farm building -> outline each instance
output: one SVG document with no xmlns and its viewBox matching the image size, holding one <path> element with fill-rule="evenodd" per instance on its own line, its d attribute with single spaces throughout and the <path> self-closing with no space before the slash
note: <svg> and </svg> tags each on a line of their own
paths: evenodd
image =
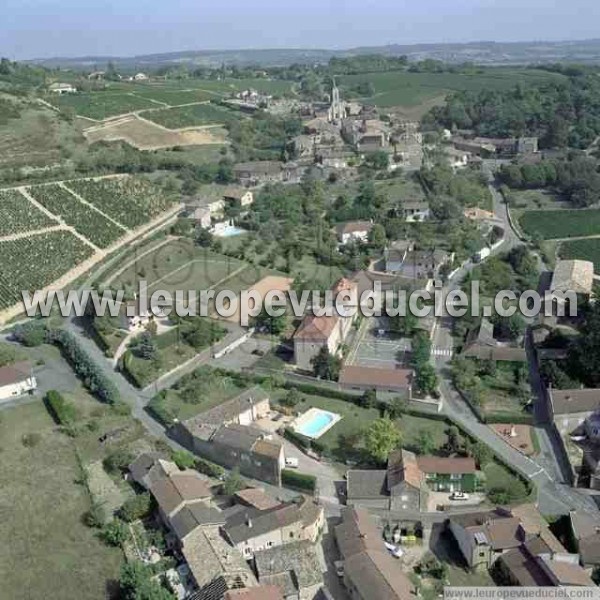
<svg viewBox="0 0 600 600">
<path fill-rule="evenodd" d="M 37 384 L 36 378 L 33 376 L 31 364 L 27 362 L 20 362 L 0 367 L 0 401 L 8 400 L 36 390 Z"/>
<path fill-rule="evenodd" d="M 339 382 L 342 388 L 365 391 L 374 389 L 379 392 L 386 392 L 400 394 L 408 398 L 411 398 L 413 371 L 409 369 L 398 369 L 380 368 L 351 365 L 347 365 L 342 370 L 340 374 Z"/>
<path fill-rule="evenodd" d="M 57 82 L 49 85 L 49 91 L 56 94 L 61 95 L 67 93 L 76 93 L 77 89 L 71 84 L 67 83 L 61 83 Z"/>
<path fill-rule="evenodd" d="M 368 241 L 368 237 L 370 232 L 373 227 L 373 223 L 370 221 L 352 221 L 338 224 L 335 229 L 339 241 L 344 245 L 354 241 L 359 241 L 365 243 Z"/>
</svg>

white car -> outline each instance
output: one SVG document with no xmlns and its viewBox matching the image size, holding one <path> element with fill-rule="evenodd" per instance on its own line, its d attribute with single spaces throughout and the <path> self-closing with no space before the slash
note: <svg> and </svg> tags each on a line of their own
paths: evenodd
<svg viewBox="0 0 600 600">
<path fill-rule="evenodd" d="M 343 561 L 335 561 L 334 564 L 337 576 L 339 577 L 343 577 L 344 575 L 344 565 Z"/>
<path fill-rule="evenodd" d="M 297 458 L 293 457 L 290 457 L 285 459 L 285 466 L 289 468 L 294 468 L 294 469 L 298 468 L 299 464 L 299 462 Z"/>
<path fill-rule="evenodd" d="M 404 553 L 400 547 L 388 542 L 384 542 L 384 544 L 386 548 L 390 553 L 390 554 L 396 558 L 398 558 L 402 557 Z"/>
<path fill-rule="evenodd" d="M 469 499 L 469 495 L 466 493 L 458 491 L 456 491 L 451 493 L 449 497 L 451 499 L 449 500 L 461 501 L 465 501 Z"/>
</svg>

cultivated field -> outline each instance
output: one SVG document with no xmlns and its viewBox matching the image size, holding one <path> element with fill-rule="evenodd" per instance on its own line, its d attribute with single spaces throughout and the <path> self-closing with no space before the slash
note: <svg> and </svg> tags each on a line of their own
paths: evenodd
<svg viewBox="0 0 600 600">
<path fill-rule="evenodd" d="M 210 103 L 206 103 L 153 111 L 145 112 L 143 117 L 170 129 L 178 129 L 197 126 L 223 124 L 242 118 L 241 113 L 216 105 Z"/>
<path fill-rule="evenodd" d="M 472 74 L 391 72 L 342 76 L 339 81 L 341 85 L 347 87 L 369 82 L 374 86 L 375 93 L 370 98 L 362 98 L 365 102 L 384 107 L 401 106 L 413 106 L 445 96 L 448 92 L 461 91 L 500 90 L 513 88 L 517 84 L 537 84 L 547 81 L 555 81 L 565 79 L 560 75 L 546 72 L 542 70 L 495 68 Z"/>
<path fill-rule="evenodd" d="M 42 289 L 58 279 L 67 272 L 88 258 L 94 253 L 92 248 L 68 231 L 53 231 L 29 237 L 21 238 L 17 240 L 0 242 L 0 255 L 2 259 L 0 263 L 0 309 L 8 307 L 20 301 L 22 290 L 31 290 Z"/>
<path fill-rule="evenodd" d="M 56 184 L 28 187 L 29 194 L 52 213 L 60 217 L 77 231 L 98 247 L 105 248 L 113 244 L 126 233 L 125 229 L 117 225 L 81 202 L 72 194 L 64 188 Z"/>
<path fill-rule="evenodd" d="M 40 229 L 59 224 L 37 208 L 22 194 L 17 190 L 0 191 L 0 237 L 7 236 L 33 230 Z"/>
<path fill-rule="evenodd" d="M 145 109 L 156 108 L 156 103 L 142 97 L 136 95 L 125 93 L 99 92 L 91 92 L 87 93 L 66 94 L 47 98 L 48 101 L 61 110 L 68 109 L 72 110 L 77 114 L 95 120 L 103 120 L 115 116 Z"/>
<path fill-rule="evenodd" d="M 226 143 L 226 131 L 218 127 L 214 127 L 182 131 L 171 131 L 151 122 L 133 115 L 115 121 L 111 121 L 105 124 L 94 126 L 84 131 L 85 138 L 90 142 L 123 140 L 141 150 L 153 150 L 178 146 L 221 144 Z"/>
<path fill-rule="evenodd" d="M 561 243 L 559 249 L 559 254 L 562 259 L 575 259 L 588 260 L 593 262 L 595 267 L 594 272 L 600 274 L 600 239 L 588 239 L 586 240 L 577 240 Z"/>
<path fill-rule="evenodd" d="M 152 100 L 171 106 L 181 106 L 179 105 L 208 101 L 219 96 L 213 93 L 198 89 L 194 90 L 177 90 L 154 88 L 149 88 L 145 89 L 135 89 L 133 93 L 139 97 Z"/>
<path fill-rule="evenodd" d="M 167 198 L 162 191 L 145 180 L 132 177 L 121 177 L 115 178 L 70 180 L 66 186 L 108 216 L 127 228 L 135 228 L 145 224 L 172 206 L 174 199 Z"/>
<path fill-rule="evenodd" d="M 570 210 L 532 211 L 524 212 L 520 219 L 520 225 L 525 232 L 530 235 L 538 235 L 545 239 L 555 239 L 596 235 L 600 234 L 600 210 L 594 209 L 574 209 Z"/>
</svg>

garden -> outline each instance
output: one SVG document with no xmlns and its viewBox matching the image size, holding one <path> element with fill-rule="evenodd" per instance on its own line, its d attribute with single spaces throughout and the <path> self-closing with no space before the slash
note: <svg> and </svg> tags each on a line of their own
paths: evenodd
<svg viewBox="0 0 600 600">
<path fill-rule="evenodd" d="M 44 228 L 58 224 L 32 204 L 26 197 L 17 190 L 2 190 L 0 193 L 0 212 L 2 215 L 0 222 L 0 237 L 7 236 L 20 233 Z"/>
<path fill-rule="evenodd" d="M 74 180 L 68 182 L 67 187 L 78 194 L 88 202 L 124 226 L 133 229 L 148 223 L 152 218 L 156 217 L 171 207 L 175 200 L 168 197 L 158 188 L 142 178 L 132 177 L 118 177 L 92 180 L 88 179 Z"/>
<path fill-rule="evenodd" d="M 21 291 L 26 290 L 33 291 L 42 289 L 52 283 L 93 254 L 93 249 L 68 231 L 53 231 L 11 241 L 0 242 L 0 254 L 2 258 L 0 265 L 0 308 L 5 308 L 11 306 L 22 299 Z"/>
<path fill-rule="evenodd" d="M 28 188 L 28 192 L 41 204 L 51 212 L 61 218 L 94 244 L 101 248 L 107 248 L 125 234 L 125 230 L 112 222 L 96 211 L 91 210 L 70 193 L 59 185 L 53 184 Z"/>
</svg>

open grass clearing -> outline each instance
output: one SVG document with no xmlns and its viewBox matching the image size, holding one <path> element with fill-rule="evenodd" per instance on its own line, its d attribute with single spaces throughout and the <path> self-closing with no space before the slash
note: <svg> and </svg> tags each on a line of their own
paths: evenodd
<svg viewBox="0 0 600 600">
<path fill-rule="evenodd" d="M 107 590 L 118 576 L 122 557 L 120 550 L 106 547 L 82 521 L 83 514 L 90 508 L 90 500 L 84 487 L 75 483 L 80 476 L 72 439 L 58 431 L 42 402 L 42 401 L 3 411 L 0 421 L 0 445 L 2 449 L 2 460 L 0 466 L 0 514 L 5 515 L 0 524 L 1 538 L 11 542 L 2 545 L 0 552 L 0 574 L 2 578 L 2 596 L 14 600 L 27 600 L 38 597 L 77 600 L 82 598 L 102 600 L 107 597 Z M 39 440 L 31 448 L 23 445 L 23 436 Z"/>
</svg>

